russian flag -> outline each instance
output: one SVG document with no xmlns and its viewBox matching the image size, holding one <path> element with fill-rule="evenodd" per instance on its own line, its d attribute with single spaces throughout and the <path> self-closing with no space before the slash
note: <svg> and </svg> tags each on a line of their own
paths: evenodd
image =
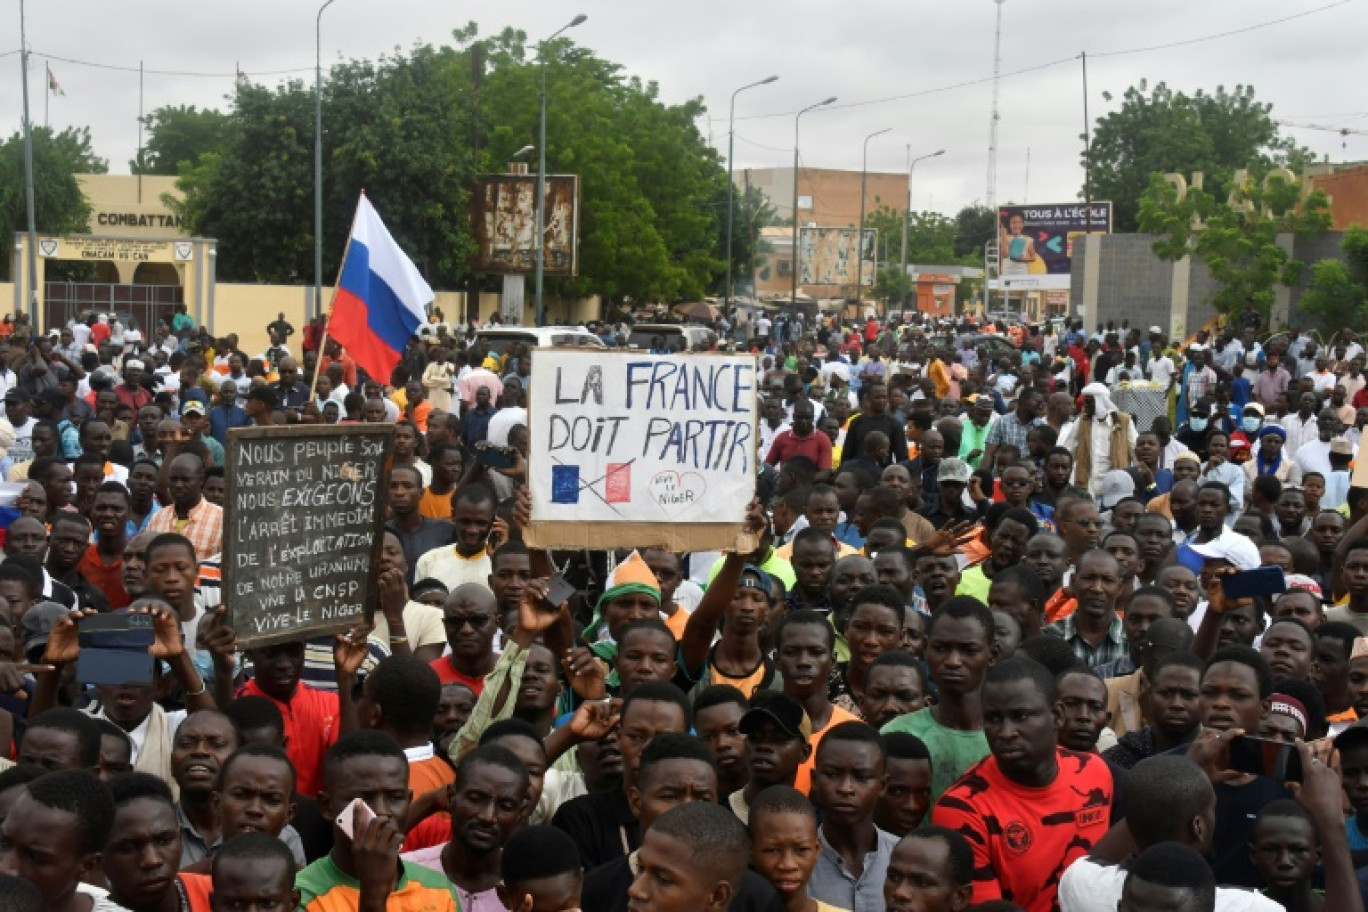
<svg viewBox="0 0 1368 912">
<path fill-rule="evenodd" d="M 334 296 L 328 333 L 347 349 L 354 360 L 372 377 L 383 383 L 387 383 L 408 342 L 426 318 L 425 306 L 433 300 L 433 293 L 412 262 L 395 242 L 376 211 L 363 193 L 359 201 L 338 287 Z"/>
</svg>

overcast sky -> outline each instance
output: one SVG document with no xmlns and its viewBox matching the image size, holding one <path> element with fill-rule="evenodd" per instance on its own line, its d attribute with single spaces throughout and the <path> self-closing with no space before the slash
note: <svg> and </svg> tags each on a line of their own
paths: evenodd
<svg viewBox="0 0 1368 912">
<path fill-rule="evenodd" d="M 512 25 L 538 40 L 583 11 L 589 20 L 569 33 L 575 40 L 644 79 L 657 81 L 667 103 L 702 95 L 711 110 L 699 129 L 726 153 L 728 98 L 736 87 L 775 73 L 780 81 L 742 94 L 737 107 L 736 167 L 791 165 L 795 110 L 835 94 L 842 106 L 804 116 L 801 146 L 804 166 L 859 169 L 864 135 L 891 126 L 869 144 L 869 169 L 902 171 L 910 143 L 914 155 L 945 148 L 945 156 L 917 166 L 913 206 L 948 213 L 986 196 L 995 3 L 991 0 L 844 0 L 691 0 L 687 2 L 608 0 L 336 0 L 323 17 L 323 58 L 370 57 L 419 42 L 444 43 L 453 28 L 473 19 L 487 35 Z M 1105 112 L 1104 91 L 1117 96 L 1143 77 L 1186 90 L 1251 83 L 1279 118 L 1368 131 L 1368 90 L 1363 79 L 1362 40 L 1368 33 L 1368 1 L 1351 0 L 1149 0 L 1143 3 L 1090 0 L 1010 0 L 1003 9 L 1002 68 L 1004 74 L 1088 52 L 1092 116 Z M 143 0 L 113 4 L 91 0 L 28 0 L 28 41 L 34 52 L 30 86 L 33 119 L 42 123 L 44 54 L 123 66 L 222 73 L 217 78 L 147 75 L 144 107 L 177 104 L 222 107 L 236 66 L 249 73 L 295 69 L 312 81 L 316 3 L 305 0 Z M 1071 61 L 1002 79 L 997 199 L 1039 203 L 1074 200 L 1081 185 L 1082 90 L 1079 64 Z M 90 125 L 96 151 L 123 173 L 137 146 L 138 75 L 53 60 L 50 66 L 66 95 L 49 99 L 52 126 Z M 1295 138 L 1334 161 L 1368 160 L 1368 136 L 1298 129 Z M 21 126 L 19 56 L 0 58 L 0 130 L 7 134 Z M 1105 53 L 1145 48 L 1241 29 L 1303 13 L 1300 18 L 1197 44 L 1109 57 Z M 18 4 L 6 0 L 0 52 L 18 48 Z M 890 100 L 974 80 L 981 84 Z"/>
</svg>

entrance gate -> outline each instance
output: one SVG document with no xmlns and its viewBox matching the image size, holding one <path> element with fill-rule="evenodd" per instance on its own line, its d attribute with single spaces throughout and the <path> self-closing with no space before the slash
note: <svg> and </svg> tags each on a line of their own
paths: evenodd
<svg viewBox="0 0 1368 912">
<path fill-rule="evenodd" d="M 148 340 L 157 321 L 163 319 L 169 324 L 178 304 L 184 303 L 184 289 L 178 285 L 135 285 L 100 283 L 48 282 L 45 286 L 46 322 L 47 327 L 61 327 L 89 312 L 112 314 L 127 327 L 137 327 Z"/>
</svg>

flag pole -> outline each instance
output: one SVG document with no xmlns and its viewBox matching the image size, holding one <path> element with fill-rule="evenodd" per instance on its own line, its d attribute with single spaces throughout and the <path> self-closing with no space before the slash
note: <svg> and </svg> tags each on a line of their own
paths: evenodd
<svg viewBox="0 0 1368 912">
<path fill-rule="evenodd" d="M 329 301 L 327 317 L 318 350 L 318 358 L 311 378 L 308 401 L 313 402 L 315 397 L 316 381 L 320 372 L 319 365 L 324 355 L 337 292 L 348 258 L 361 203 L 365 196 L 363 187 L 353 218 L 352 226 L 349 230 L 347 242 L 337 275 L 332 294 Z"/>
</svg>

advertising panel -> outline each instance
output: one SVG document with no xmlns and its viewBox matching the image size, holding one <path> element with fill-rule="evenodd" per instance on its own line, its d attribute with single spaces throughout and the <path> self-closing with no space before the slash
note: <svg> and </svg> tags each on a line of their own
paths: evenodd
<svg viewBox="0 0 1368 912">
<path fill-rule="evenodd" d="M 862 276 L 857 276 L 856 244 L 859 228 L 805 227 L 800 230 L 801 269 L 799 277 L 800 285 L 854 286 L 860 279 L 864 285 L 873 285 L 875 278 L 875 258 L 877 230 L 865 228 L 861 253 L 864 262 Z"/>
<path fill-rule="evenodd" d="M 1111 231 L 1111 203 L 1094 201 L 1090 209 L 1083 203 L 1005 206 L 999 208 L 1000 285 L 994 282 L 993 287 L 1012 290 L 1069 289 L 1074 238 L 1087 233 L 1106 234 Z"/>
<path fill-rule="evenodd" d="M 536 266 L 535 241 L 537 179 L 535 175 L 495 174 L 477 178 L 472 196 L 473 220 L 477 250 L 472 268 L 476 271 L 499 274 L 532 274 Z M 550 276 L 573 276 L 578 274 L 579 206 L 579 179 L 577 175 L 546 175 L 544 274 Z"/>
</svg>

